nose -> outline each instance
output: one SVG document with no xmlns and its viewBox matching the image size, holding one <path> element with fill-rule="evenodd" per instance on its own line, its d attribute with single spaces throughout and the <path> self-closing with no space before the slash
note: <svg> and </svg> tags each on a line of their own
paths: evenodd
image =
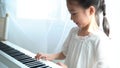
<svg viewBox="0 0 120 68">
<path fill-rule="evenodd" d="M 71 16 L 71 20 L 75 23 L 75 21 L 73 17 L 74 16 Z"/>
<path fill-rule="evenodd" d="M 71 20 L 73 20 L 73 17 L 71 15 Z"/>
</svg>

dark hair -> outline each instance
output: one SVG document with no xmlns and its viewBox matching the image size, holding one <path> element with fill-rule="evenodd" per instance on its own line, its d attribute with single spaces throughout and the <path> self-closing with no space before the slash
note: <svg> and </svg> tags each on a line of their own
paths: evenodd
<svg viewBox="0 0 120 68">
<path fill-rule="evenodd" d="M 85 8 L 86 9 L 90 7 L 90 6 L 94 6 L 96 10 L 96 14 L 95 12 L 96 16 L 96 21 L 99 27 L 100 22 L 99 21 L 99 13 L 103 12 L 103 21 L 102 26 L 103 24 L 103 29 L 106 35 L 109 36 L 110 29 L 108 28 L 110 28 L 109 25 L 109 24 L 106 17 L 106 8 L 105 1 L 103 0 L 68 0 L 66 1 L 72 2 L 73 1 L 77 1 L 81 7 Z"/>
</svg>

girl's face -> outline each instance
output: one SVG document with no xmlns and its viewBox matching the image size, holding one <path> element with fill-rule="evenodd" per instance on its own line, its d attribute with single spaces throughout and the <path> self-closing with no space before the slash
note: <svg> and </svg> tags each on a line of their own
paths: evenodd
<svg viewBox="0 0 120 68">
<path fill-rule="evenodd" d="M 88 9 L 85 9 L 81 7 L 80 6 L 77 2 L 73 1 L 72 3 L 67 2 L 67 6 L 69 11 L 71 15 L 71 20 L 73 20 L 76 24 L 78 27 L 83 28 L 87 26 L 88 24 L 89 26 L 90 20 L 90 14 Z"/>
</svg>

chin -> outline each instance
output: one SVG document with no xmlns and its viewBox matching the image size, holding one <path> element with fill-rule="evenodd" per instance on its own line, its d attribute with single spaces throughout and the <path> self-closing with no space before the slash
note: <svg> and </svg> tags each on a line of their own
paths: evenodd
<svg viewBox="0 0 120 68">
<path fill-rule="evenodd" d="M 79 26 L 78 24 L 77 27 L 81 28 L 80 24 Z"/>
</svg>

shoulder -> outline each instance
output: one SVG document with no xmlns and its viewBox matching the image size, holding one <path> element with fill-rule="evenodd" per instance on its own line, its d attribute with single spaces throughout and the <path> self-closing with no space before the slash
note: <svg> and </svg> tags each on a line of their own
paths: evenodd
<svg viewBox="0 0 120 68">
<path fill-rule="evenodd" d="M 91 34 L 93 34 L 92 37 L 99 40 L 110 40 L 108 36 L 101 30 L 99 30 L 93 33 Z"/>
<path fill-rule="evenodd" d="M 95 44 L 97 46 L 101 45 L 105 45 L 106 44 L 107 45 L 110 41 L 109 37 L 102 31 L 100 29 L 99 31 L 92 33 L 92 34 L 89 39 L 89 40 Z"/>
<path fill-rule="evenodd" d="M 75 33 L 80 29 L 77 27 L 73 27 L 70 31 L 70 33 Z"/>
<path fill-rule="evenodd" d="M 95 40 L 94 38 L 95 42 L 94 40 L 97 50 L 98 49 L 99 52 L 104 52 L 104 51 L 108 52 L 107 51 L 111 50 L 111 41 L 109 37 L 102 31 L 98 31 L 94 36 Z M 107 49 L 108 50 L 106 50 L 106 49 Z"/>
<path fill-rule="evenodd" d="M 98 33 L 96 35 L 100 41 L 109 41 L 110 39 L 104 32 L 100 30 L 99 32 L 98 30 Z"/>
</svg>

